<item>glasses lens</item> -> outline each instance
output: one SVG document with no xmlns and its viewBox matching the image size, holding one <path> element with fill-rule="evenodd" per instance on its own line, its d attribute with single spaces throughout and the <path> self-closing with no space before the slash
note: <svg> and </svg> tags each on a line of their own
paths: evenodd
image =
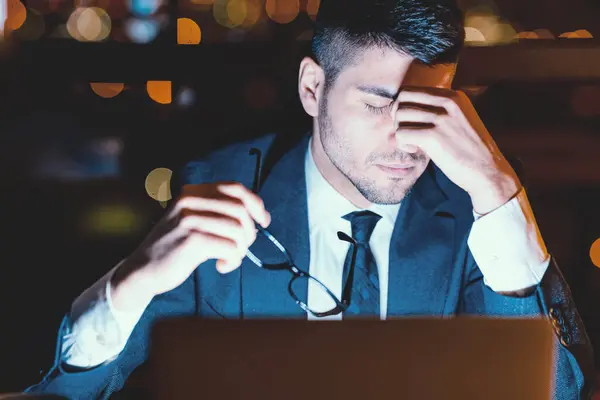
<svg viewBox="0 0 600 400">
<path fill-rule="evenodd" d="M 302 303 L 312 312 L 317 314 L 327 312 L 337 307 L 337 304 L 335 300 L 325 287 L 317 279 L 307 276 L 300 276 L 302 277 L 297 277 L 291 282 L 290 289 L 294 298 Z M 311 299 L 311 303 L 308 305 L 308 295 Z"/>
<path fill-rule="evenodd" d="M 254 243 L 250 246 L 249 250 L 267 267 L 270 265 L 287 265 L 288 261 L 287 257 L 267 236 L 267 235 L 257 231 L 257 238 Z"/>
</svg>

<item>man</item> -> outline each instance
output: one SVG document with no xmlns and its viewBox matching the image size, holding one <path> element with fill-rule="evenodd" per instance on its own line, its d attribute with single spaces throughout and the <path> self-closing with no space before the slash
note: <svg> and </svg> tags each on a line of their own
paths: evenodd
<svg viewBox="0 0 600 400">
<path fill-rule="evenodd" d="M 314 56 L 301 61 L 298 90 L 304 110 L 313 118 L 312 134 L 291 145 L 276 135 L 229 147 L 185 167 L 182 195 L 137 250 L 76 300 L 60 328 L 56 363 L 42 382 L 29 391 L 55 393 L 77 398 L 105 398 L 121 388 L 133 370 L 146 359 L 150 324 L 162 316 L 197 315 L 207 318 L 250 318 L 255 317 L 348 319 L 357 316 L 387 317 L 414 315 L 449 316 L 464 313 L 504 316 L 549 316 L 557 329 L 555 399 L 570 399 L 588 397 L 592 360 L 590 344 L 565 282 L 543 243 L 522 185 L 464 94 L 449 90 L 464 37 L 461 12 L 451 3 L 422 0 L 325 0 L 320 7 L 313 45 Z M 291 277 L 287 270 L 272 270 L 262 263 L 264 238 L 270 234 L 288 250 L 297 267 L 309 273 L 313 280 L 296 279 L 292 297 L 286 289 Z M 260 180 L 253 174 L 256 158 L 248 153 L 265 156 Z"/>
</svg>

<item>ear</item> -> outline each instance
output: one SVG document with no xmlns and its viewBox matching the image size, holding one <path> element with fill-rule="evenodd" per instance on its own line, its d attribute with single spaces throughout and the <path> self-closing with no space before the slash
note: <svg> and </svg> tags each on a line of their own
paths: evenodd
<svg viewBox="0 0 600 400">
<path fill-rule="evenodd" d="M 315 117 L 318 115 L 319 105 L 319 100 L 322 93 L 322 89 L 324 81 L 324 73 L 322 68 L 311 58 L 305 57 L 300 64 L 298 86 L 299 96 L 304 109 L 311 117 Z"/>
</svg>

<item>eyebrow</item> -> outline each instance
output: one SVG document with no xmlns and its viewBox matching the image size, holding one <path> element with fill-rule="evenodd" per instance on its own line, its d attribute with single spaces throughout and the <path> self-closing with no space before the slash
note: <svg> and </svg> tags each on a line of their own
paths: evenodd
<svg viewBox="0 0 600 400">
<path fill-rule="evenodd" d="M 382 87 L 377 86 L 365 85 L 360 85 L 356 87 L 360 91 L 368 94 L 372 94 L 381 97 L 393 100 L 396 98 L 397 94 L 390 91 Z"/>
</svg>

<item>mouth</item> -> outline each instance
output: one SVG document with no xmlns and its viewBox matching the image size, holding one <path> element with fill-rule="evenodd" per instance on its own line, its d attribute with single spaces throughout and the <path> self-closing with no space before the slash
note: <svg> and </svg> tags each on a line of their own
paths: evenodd
<svg viewBox="0 0 600 400">
<path fill-rule="evenodd" d="M 384 172 L 389 175 L 398 177 L 399 176 L 405 176 L 410 174 L 415 167 L 414 165 L 410 164 L 377 164 L 375 166 Z"/>
</svg>

